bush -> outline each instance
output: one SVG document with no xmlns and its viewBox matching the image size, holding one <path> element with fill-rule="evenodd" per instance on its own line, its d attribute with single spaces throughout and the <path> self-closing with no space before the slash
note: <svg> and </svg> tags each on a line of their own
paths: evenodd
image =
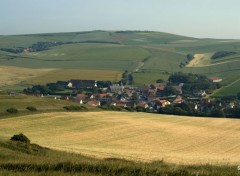
<svg viewBox="0 0 240 176">
<path fill-rule="evenodd" d="M 72 105 L 68 106 L 64 106 L 63 108 L 67 110 L 68 111 L 76 111 L 87 110 L 87 108 L 83 106 L 77 106 Z"/>
<path fill-rule="evenodd" d="M 28 110 L 31 111 L 37 111 L 36 107 L 32 106 L 29 106 L 25 108 Z"/>
<path fill-rule="evenodd" d="M 8 113 L 18 113 L 18 110 L 15 108 L 10 108 L 6 110 Z"/>
<path fill-rule="evenodd" d="M 143 107 L 138 107 L 140 106 L 136 107 L 136 111 L 139 112 L 146 112 L 146 109 Z"/>
<path fill-rule="evenodd" d="M 121 111 L 124 110 L 120 107 L 115 106 L 111 105 L 110 106 L 106 105 L 104 106 L 100 106 L 99 108 L 104 110 L 117 111 Z"/>
<path fill-rule="evenodd" d="M 30 140 L 22 133 L 12 136 L 10 140 L 15 141 L 22 142 L 30 144 Z"/>
</svg>

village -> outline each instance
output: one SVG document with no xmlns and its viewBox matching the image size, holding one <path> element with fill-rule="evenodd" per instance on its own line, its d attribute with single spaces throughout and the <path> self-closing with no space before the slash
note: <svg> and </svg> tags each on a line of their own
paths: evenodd
<svg viewBox="0 0 240 176">
<path fill-rule="evenodd" d="M 50 83 L 45 86 L 36 85 L 31 88 L 25 89 L 24 92 L 28 95 L 34 95 L 44 97 L 53 98 L 57 100 L 63 100 L 76 102 L 77 104 L 98 107 L 105 109 L 136 111 L 156 113 L 180 115 L 199 116 L 222 117 L 231 117 L 234 112 L 231 112 L 234 108 L 239 106 L 239 101 L 232 97 L 218 98 L 209 96 L 210 89 L 209 85 L 213 90 L 223 79 L 215 77 L 213 78 L 208 78 L 207 83 L 206 90 L 196 82 L 190 84 L 173 80 L 181 80 L 184 82 L 188 82 L 179 77 L 179 75 L 174 75 L 178 77 L 173 76 L 171 82 L 157 81 L 159 83 L 145 84 L 136 87 L 129 85 L 124 85 L 121 81 L 113 83 L 109 81 L 85 80 L 80 80 L 58 81 L 55 83 Z M 201 85 L 204 85 L 203 80 L 199 75 L 199 81 L 201 81 Z M 214 84 L 214 88 L 212 88 Z"/>
</svg>

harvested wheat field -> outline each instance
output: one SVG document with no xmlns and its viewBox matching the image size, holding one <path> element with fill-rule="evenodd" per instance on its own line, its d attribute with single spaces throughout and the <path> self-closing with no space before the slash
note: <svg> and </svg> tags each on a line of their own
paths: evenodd
<svg viewBox="0 0 240 176">
<path fill-rule="evenodd" d="M 55 70 L 53 69 L 34 69 L 17 67 L 9 66 L 0 66 L 0 87 L 5 86 L 13 85 L 22 82 L 20 81 L 25 81 L 29 79 L 33 79 L 39 76 L 49 73 L 49 72 Z"/>
<path fill-rule="evenodd" d="M 201 118 L 195 117 L 188 117 L 172 116 L 143 113 L 111 112 L 77 112 L 69 113 L 65 113 L 52 113 L 38 114 L 0 120 L 0 133 L 4 138 L 8 139 L 14 134 L 22 132 L 28 136 L 32 142 L 45 146 L 56 149 L 79 153 L 99 157 L 111 157 L 124 158 L 134 160 L 149 161 L 162 159 L 167 162 L 186 164 L 203 164 L 207 163 L 214 164 L 240 164 L 240 120 L 234 119 Z"/>
</svg>

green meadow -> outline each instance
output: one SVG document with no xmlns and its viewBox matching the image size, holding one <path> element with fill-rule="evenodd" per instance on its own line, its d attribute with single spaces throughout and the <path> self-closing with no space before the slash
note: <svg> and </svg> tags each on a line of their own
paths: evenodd
<svg viewBox="0 0 240 176">
<path fill-rule="evenodd" d="M 141 85 L 147 83 L 153 82 L 160 78 L 167 79 L 167 76 L 163 72 L 171 73 L 180 71 L 189 73 L 204 74 L 209 77 L 219 77 L 223 78 L 223 87 L 221 91 L 224 96 L 224 89 L 229 85 L 230 89 L 235 89 L 237 84 L 233 85 L 231 83 L 239 79 L 240 69 L 240 40 L 216 39 L 201 39 L 171 34 L 167 33 L 144 31 L 90 31 L 88 32 L 56 33 L 50 34 L 19 35 L 11 36 L 0 36 L 0 48 L 19 48 L 17 47 L 27 48 L 38 42 L 62 42 L 62 45 L 54 46 L 43 51 L 31 52 L 16 54 L 0 51 L 0 65 L 11 68 L 15 67 L 27 69 L 56 69 L 59 74 L 54 71 L 50 71 L 46 77 L 44 74 L 35 75 L 35 77 L 30 79 L 27 76 L 11 85 L 13 88 L 20 89 L 19 83 L 23 82 L 26 84 L 32 84 L 36 82 L 43 83 L 50 81 L 55 81 L 63 79 L 76 78 L 82 79 L 119 80 L 119 76 L 126 70 L 133 72 L 134 78 L 134 85 Z M 185 58 L 187 54 L 213 54 L 219 51 L 227 51 L 236 52 L 237 54 L 220 58 L 213 60 L 209 57 L 203 65 L 196 63 L 189 67 Z M 236 91 L 232 91 L 227 95 L 235 95 Z M 80 76 L 76 76 L 77 70 L 81 71 Z M 104 72 L 109 72 L 108 77 Z M 85 71 L 87 74 L 81 74 Z M 102 70 L 102 74 L 98 73 Z M 61 75 L 69 75 L 65 77 Z M 185 65 L 180 67 L 180 64 Z"/>
</svg>

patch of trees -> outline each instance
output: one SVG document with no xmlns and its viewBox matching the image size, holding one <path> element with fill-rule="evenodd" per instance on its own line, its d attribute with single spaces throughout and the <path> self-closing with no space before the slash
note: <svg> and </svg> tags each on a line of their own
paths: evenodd
<svg viewBox="0 0 240 176">
<path fill-rule="evenodd" d="M 68 106 L 64 106 L 63 108 L 68 111 L 87 111 L 87 107 L 83 106 L 77 106 L 72 105 Z"/>
<path fill-rule="evenodd" d="M 168 82 L 175 83 L 194 83 L 207 79 L 206 76 L 202 75 L 188 73 L 188 74 L 180 72 L 176 72 L 178 73 L 175 73 L 171 75 L 170 76 L 168 80 L 170 81 Z"/>
<path fill-rule="evenodd" d="M 202 112 L 198 111 L 197 111 L 188 105 L 183 103 L 175 106 L 168 106 L 159 108 L 158 111 L 159 114 L 169 114 L 173 115 L 188 116 L 206 117 L 225 117 L 225 114 L 221 109 L 217 108 Z"/>
<path fill-rule="evenodd" d="M 190 73 L 186 74 L 186 73 L 179 72 L 171 75 L 168 80 L 170 82 L 175 84 L 184 83 L 183 89 L 184 93 L 191 93 L 195 91 L 204 90 L 206 90 L 210 92 L 218 87 L 220 87 L 219 86 L 211 82 L 206 76 L 202 75 L 194 74 Z"/>
<path fill-rule="evenodd" d="M 180 115 L 188 115 L 188 112 L 178 107 L 168 106 L 167 107 L 163 107 L 159 108 L 158 113 L 161 114 L 165 114 Z"/>
<path fill-rule="evenodd" d="M 3 51 L 16 54 L 21 53 L 25 50 L 22 48 L 0 48 L 1 51 Z"/>
<path fill-rule="evenodd" d="M 24 92 L 26 94 L 43 94 L 44 95 L 52 93 L 52 91 L 46 86 L 39 85 L 35 85 L 31 88 L 24 89 L 23 93 Z"/>
<path fill-rule="evenodd" d="M 187 54 L 186 59 L 188 61 L 190 61 L 195 57 L 191 54 Z"/>
<path fill-rule="evenodd" d="M 132 85 L 133 83 L 133 78 L 132 73 L 129 73 L 126 69 L 125 71 L 122 75 L 122 80 L 120 81 L 124 84 L 123 85 L 129 84 L 127 85 Z"/>
<path fill-rule="evenodd" d="M 48 50 L 51 47 L 62 45 L 82 43 L 95 43 L 112 44 L 120 44 L 119 42 L 109 41 L 104 41 L 92 40 L 88 40 L 86 41 L 74 42 L 68 41 L 70 42 L 58 42 L 54 41 L 50 42 L 38 42 L 28 47 L 29 51 L 32 52 Z M 20 48 L 20 47 L 18 48 L 0 48 L 0 50 L 7 52 L 16 54 L 21 53 L 24 51 L 24 48 Z"/>
<path fill-rule="evenodd" d="M 128 84 L 131 85 L 133 84 L 133 77 L 131 73 L 129 73 L 128 76 Z"/>
<path fill-rule="evenodd" d="M 112 82 L 110 81 L 97 81 L 97 84 L 98 88 L 102 88 L 111 86 L 112 84 Z"/>
<path fill-rule="evenodd" d="M 126 69 L 125 71 L 122 75 L 122 80 L 120 81 L 124 84 L 122 85 L 126 85 L 128 81 L 128 71 Z"/>
<path fill-rule="evenodd" d="M 211 59 L 216 59 L 221 58 L 232 55 L 236 54 L 236 52 L 226 51 L 217 51 L 219 52 L 215 52 L 213 56 L 212 55 Z"/>
<path fill-rule="evenodd" d="M 65 87 L 62 85 L 61 85 L 54 83 L 49 83 L 47 84 L 48 90 L 49 88 L 52 92 L 63 91 L 65 90 Z"/>
<path fill-rule="evenodd" d="M 176 89 L 175 88 L 171 86 L 167 86 L 164 90 L 164 94 L 165 96 L 176 95 L 177 93 Z"/>
<path fill-rule="evenodd" d="M 194 57 L 192 54 L 187 54 L 184 60 L 184 62 L 181 62 L 179 65 L 180 68 L 184 67 L 184 66 L 190 62 Z"/>
<path fill-rule="evenodd" d="M 39 42 L 35 44 L 33 44 L 30 48 L 29 46 L 30 50 L 31 51 L 41 51 L 49 49 L 51 47 L 61 45 L 65 43 L 62 42 Z"/>
</svg>

